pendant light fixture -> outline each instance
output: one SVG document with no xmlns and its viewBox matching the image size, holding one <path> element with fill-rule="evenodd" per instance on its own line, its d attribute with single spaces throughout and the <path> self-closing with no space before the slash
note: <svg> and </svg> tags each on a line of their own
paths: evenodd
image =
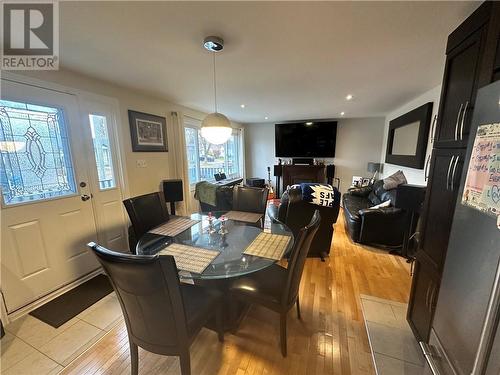
<svg viewBox="0 0 500 375">
<path fill-rule="evenodd" d="M 215 36 L 209 36 L 204 39 L 204 47 L 213 54 L 213 73 L 214 95 L 214 113 L 208 114 L 203 120 L 201 126 L 201 135 L 209 142 L 213 144 L 222 144 L 228 141 L 232 133 L 231 123 L 227 117 L 217 111 L 217 96 L 216 73 L 216 53 L 222 51 L 223 47 L 223 39 Z"/>
</svg>

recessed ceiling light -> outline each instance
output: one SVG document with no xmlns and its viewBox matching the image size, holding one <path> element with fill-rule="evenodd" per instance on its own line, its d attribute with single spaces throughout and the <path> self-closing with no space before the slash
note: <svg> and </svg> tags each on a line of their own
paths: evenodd
<svg viewBox="0 0 500 375">
<path fill-rule="evenodd" d="M 353 99 L 353 95 L 352 94 L 348 94 L 346 97 L 346 101 L 347 100 L 349 101 Z"/>
<path fill-rule="evenodd" d="M 241 108 L 245 108 L 245 104 L 241 104 L 240 106 Z"/>
<path fill-rule="evenodd" d="M 341 112 L 340 115 L 343 116 L 345 115 L 345 112 Z"/>
<path fill-rule="evenodd" d="M 313 122 L 306 122 L 305 124 L 309 126 L 313 124 Z"/>
<path fill-rule="evenodd" d="M 266 120 L 268 120 L 268 117 L 266 116 L 263 118 Z"/>
</svg>

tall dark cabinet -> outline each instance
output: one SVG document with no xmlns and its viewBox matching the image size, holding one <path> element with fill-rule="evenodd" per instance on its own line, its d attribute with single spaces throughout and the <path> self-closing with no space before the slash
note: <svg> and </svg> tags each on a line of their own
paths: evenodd
<svg viewBox="0 0 500 375">
<path fill-rule="evenodd" d="M 437 299 L 439 288 L 458 191 L 458 186 L 464 162 L 465 152 L 469 135 L 470 124 L 477 91 L 481 87 L 500 79 L 500 3 L 492 2 L 485 2 L 453 32 L 449 35 L 446 50 L 446 61 L 440 102 L 430 166 L 428 185 L 422 218 L 422 235 L 420 248 L 416 255 L 407 319 L 418 340 L 427 342 Z"/>
</svg>

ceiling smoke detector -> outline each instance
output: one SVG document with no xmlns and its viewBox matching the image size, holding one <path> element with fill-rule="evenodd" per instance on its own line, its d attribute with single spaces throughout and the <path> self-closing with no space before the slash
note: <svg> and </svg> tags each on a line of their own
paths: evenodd
<svg viewBox="0 0 500 375">
<path fill-rule="evenodd" d="M 222 51 L 224 46 L 224 42 L 222 38 L 215 36 L 209 36 L 204 39 L 203 44 L 204 48 L 211 52 L 218 52 Z"/>
</svg>

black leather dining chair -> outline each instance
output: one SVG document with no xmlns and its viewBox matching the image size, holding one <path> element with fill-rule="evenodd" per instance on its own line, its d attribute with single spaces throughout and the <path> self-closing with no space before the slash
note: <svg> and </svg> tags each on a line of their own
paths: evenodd
<svg viewBox="0 0 500 375">
<path fill-rule="evenodd" d="M 299 286 L 308 252 L 312 241 L 320 225 L 321 217 L 318 210 L 316 210 L 309 224 L 298 232 L 291 253 L 287 269 L 275 264 L 263 270 L 239 279 L 232 284 L 230 291 L 234 297 L 243 301 L 258 304 L 270 309 L 280 314 L 280 342 L 282 355 L 286 358 L 287 352 L 287 315 L 290 309 L 296 304 L 298 318 L 301 320 L 299 298 Z"/>
<path fill-rule="evenodd" d="M 134 231 L 135 239 L 138 240 L 148 231 L 153 228 L 169 220 L 169 214 L 163 195 L 159 192 L 151 193 L 123 200 L 123 203 L 129 216 Z"/>
<path fill-rule="evenodd" d="M 262 214 L 262 217 L 260 221 L 261 227 L 264 222 L 264 216 L 266 211 L 268 194 L 268 188 L 259 188 L 244 186 L 235 186 L 233 190 L 233 199 L 232 210 L 237 211 L 256 213 Z"/>
<path fill-rule="evenodd" d="M 179 356 L 182 375 L 190 375 L 190 346 L 205 323 L 215 315 L 217 324 L 219 341 L 223 342 L 221 292 L 189 284 L 180 284 L 174 258 L 170 256 L 148 255 L 134 255 L 115 252 L 102 247 L 94 243 L 87 244 L 94 252 L 109 278 L 119 300 L 125 320 L 129 339 L 132 375 L 138 375 L 138 347 L 157 354 L 173 356 Z"/>
</svg>

